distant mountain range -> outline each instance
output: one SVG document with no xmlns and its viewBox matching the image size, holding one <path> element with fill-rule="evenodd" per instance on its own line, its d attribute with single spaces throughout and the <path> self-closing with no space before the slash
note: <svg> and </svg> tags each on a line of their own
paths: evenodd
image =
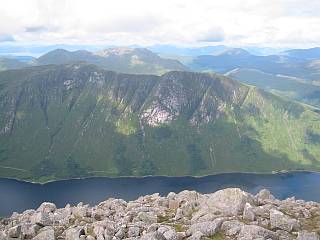
<svg viewBox="0 0 320 240">
<path fill-rule="evenodd" d="M 177 56 L 163 55 L 170 58 L 177 59 L 194 71 L 206 72 L 211 71 L 225 74 L 232 78 L 261 88 L 270 91 L 284 95 L 295 100 L 299 100 L 320 108 L 320 96 L 319 92 L 320 80 L 320 48 L 287 50 L 279 53 L 278 55 L 272 55 L 262 56 L 254 55 L 244 49 L 238 48 L 221 48 L 216 50 L 209 54 L 196 56 Z"/>
<path fill-rule="evenodd" d="M 303 49 L 295 49 L 289 50 L 282 52 L 283 55 L 287 55 L 287 56 L 300 59 L 307 59 L 312 60 L 319 59 L 320 57 L 320 47 L 315 47 L 317 48 Z"/>
<path fill-rule="evenodd" d="M 253 85 L 272 92 L 281 94 L 293 99 L 318 107 L 320 107 L 320 97 L 319 93 L 320 79 L 320 48 L 302 49 L 293 49 L 280 52 L 276 55 L 255 55 L 245 49 L 228 47 L 223 45 L 202 47 L 188 48 L 176 47 L 169 45 L 156 45 L 150 47 L 154 52 L 144 48 L 112 47 L 107 48 L 101 51 L 90 52 L 86 50 L 69 51 L 62 49 L 56 49 L 45 54 L 37 58 L 33 58 L 14 56 L 0 58 L 0 70 L 11 69 L 18 69 L 26 67 L 41 65 L 74 63 L 75 62 L 85 62 L 97 65 L 103 69 L 126 73 L 141 74 L 153 74 L 160 75 L 166 72 L 175 70 L 180 71 L 212 71 L 225 74 L 244 83 Z"/>
<path fill-rule="evenodd" d="M 55 64 L 54 65 L 78 62 L 85 62 L 97 65 L 98 66 L 107 70 L 111 70 L 125 73 L 146 74 L 162 74 L 166 72 L 176 70 L 185 71 L 189 69 L 177 60 L 162 58 L 149 50 L 144 48 L 110 48 L 99 52 L 90 52 L 85 50 L 69 51 L 62 49 L 56 49 L 45 54 L 28 62 L 22 61 L 16 58 L 0 58 L 0 70 L 11 69 L 18 69 L 30 66 L 46 65 Z"/>
<path fill-rule="evenodd" d="M 44 45 L 23 45 L 3 44 L 3 42 L 0 46 L 0 55 L 24 56 L 28 55 L 30 56 L 37 57 L 56 49 L 65 49 L 69 51 L 88 50 L 86 51 L 95 52 L 99 51 L 102 49 L 112 48 L 116 48 L 118 46 L 110 45 L 87 45 L 83 44 L 79 45 L 66 44 Z M 186 56 L 210 55 L 217 51 L 224 49 L 232 48 L 233 47 L 222 45 L 193 47 L 179 46 L 168 44 L 158 44 L 154 45 L 145 46 L 137 45 L 130 45 L 127 47 L 134 48 L 147 48 L 156 53 L 160 54 L 164 54 Z M 278 54 L 288 49 L 283 48 L 259 47 L 255 46 L 243 46 L 243 50 L 244 49 L 255 55 L 267 55 Z"/>
<path fill-rule="evenodd" d="M 116 73 L 87 63 L 39 66 L 0 72 L 0 176 L 39 181 L 88 176 L 197 175 L 236 171 L 249 172 L 266 172 L 297 169 L 320 170 L 320 116 L 317 110 L 241 83 L 219 74 L 178 71 L 169 72 L 159 76 Z M 104 57 L 114 53 L 102 52 L 97 56 Z"/>
<path fill-rule="evenodd" d="M 267 73 L 280 74 L 302 78 L 310 80 L 320 80 L 320 65 L 318 59 L 310 58 L 304 58 L 301 56 L 315 56 L 319 50 L 316 47 L 315 49 L 299 50 L 299 54 L 294 55 L 293 52 L 288 51 L 279 55 L 259 56 L 253 55 L 242 49 L 228 49 L 217 54 L 213 55 L 201 55 L 194 58 L 190 64 L 193 70 L 201 71 L 208 70 L 224 73 L 237 68 L 245 68 L 256 69 Z"/>
<path fill-rule="evenodd" d="M 149 47 L 155 52 L 153 52 L 145 48 L 131 48 L 123 47 L 107 48 L 101 51 L 90 52 L 86 50 L 82 50 L 70 51 L 62 49 L 56 49 L 28 62 L 21 58 L 11 58 L 1 57 L 1 69 L 21 68 L 30 65 L 62 64 L 80 61 L 91 63 L 99 66 L 105 69 L 128 73 L 138 73 L 161 74 L 168 71 L 176 70 L 180 70 L 184 71 L 190 69 L 194 71 L 215 71 L 221 73 L 225 73 L 239 68 L 254 69 L 267 73 L 287 75 L 312 81 L 320 81 L 320 48 L 302 49 L 294 49 L 281 52 L 276 55 L 268 55 L 264 56 L 258 55 L 254 55 L 248 51 L 240 48 L 233 48 L 221 45 L 195 48 L 181 48 L 163 45 Z"/>
</svg>

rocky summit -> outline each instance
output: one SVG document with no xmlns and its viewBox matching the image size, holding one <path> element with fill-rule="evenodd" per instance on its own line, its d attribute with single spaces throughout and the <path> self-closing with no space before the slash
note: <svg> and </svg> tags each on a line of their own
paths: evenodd
<svg viewBox="0 0 320 240">
<path fill-rule="evenodd" d="M 20 214 L 14 212 L 11 217 L 3 218 L 0 223 L 0 239 L 23 239 L 46 240 L 62 239 L 69 240 L 116 240 L 120 239 L 169 240 L 188 239 L 192 240 L 209 239 L 270 240 L 288 240 L 292 239 L 305 240 L 319 240 L 320 226 L 320 204 L 315 202 L 308 202 L 291 198 L 284 200 L 278 200 L 267 190 L 262 190 L 254 196 L 237 188 L 230 188 L 204 195 L 194 191 L 184 191 L 177 194 L 172 192 L 165 196 L 161 196 L 157 193 L 141 197 L 133 201 L 127 202 L 121 199 L 110 198 L 93 207 L 80 203 L 76 206 L 67 205 L 66 207 L 59 209 L 52 203 L 43 202 L 37 210 L 27 210 Z"/>
</svg>

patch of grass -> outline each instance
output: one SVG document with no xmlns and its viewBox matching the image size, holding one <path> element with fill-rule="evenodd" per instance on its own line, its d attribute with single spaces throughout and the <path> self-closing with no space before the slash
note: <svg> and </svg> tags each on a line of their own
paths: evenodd
<svg viewBox="0 0 320 240">
<path fill-rule="evenodd" d="M 157 218 L 157 222 L 159 223 L 170 222 L 168 221 L 172 218 L 170 216 L 166 215 L 158 215 Z"/>
<path fill-rule="evenodd" d="M 307 219 L 305 218 L 301 219 L 300 222 L 302 225 L 304 230 L 305 229 L 309 231 L 313 231 L 318 233 L 319 235 L 320 233 L 320 216 L 312 216 L 312 217 Z"/>
<path fill-rule="evenodd" d="M 224 240 L 225 239 L 223 234 L 221 232 L 217 232 L 216 234 L 208 238 L 211 240 Z"/>
<path fill-rule="evenodd" d="M 126 118 L 122 119 L 119 119 L 116 124 L 116 128 L 117 132 L 122 134 L 125 135 L 130 135 L 135 134 L 137 130 L 135 122 L 131 119 Z"/>
<path fill-rule="evenodd" d="M 174 226 L 172 227 L 174 227 L 176 232 L 183 232 L 187 230 L 187 227 L 181 224 L 177 223 L 172 225 Z"/>
<path fill-rule="evenodd" d="M 86 230 L 86 234 L 88 237 L 88 235 L 92 236 L 96 235 L 94 233 L 94 227 L 92 226 L 88 226 Z"/>
<path fill-rule="evenodd" d="M 194 213 L 198 212 L 200 210 L 193 207 L 191 211 L 186 215 L 187 218 L 191 220 Z"/>
</svg>

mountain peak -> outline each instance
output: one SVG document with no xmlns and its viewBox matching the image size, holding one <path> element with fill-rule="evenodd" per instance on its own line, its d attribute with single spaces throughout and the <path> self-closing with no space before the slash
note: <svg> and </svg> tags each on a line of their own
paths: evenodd
<svg viewBox="0 0 320 240">
<path fill-rule="evenodd" d="M 121 55 L 128 54 L 132 53 L 134 49 L 133 48 L 125 47 L 116 47 L 112 48 L 107 48 L 101 51 L 94 53 L 96 55 L 104 57 L 107 57 L 111 55 Z"/>
<path fill-rule="evenodd" d="M 241 48 L 230 48 L 225 50 L 224 50 L 219 53 L 215 54 L 215 56 L 229 55 L 230 56 L 245 56 L 252 55 L 249 52 Z"/>
<path fill-rule="evenodd" d="M 146 48 L 139 48 L 121 47 L 115 47 L 113 48 L 108 48 L 101 51 L 95 53 L 96 55 L 104 57 L 107 57 L 111 55 L 121 56 L 124 55 L 141 54 L 141 53 L 145 54 L 145 53 L 157 55 L 154 53 Z"/>
<path fill-rule="evenodd" d="M 43 56 L 47 55 L 58 54 L 70 53 L 71 51 L 61 48 L 56 48 L 58 49 L 55 49 L 44 54 Z"/>
<path fill-rule="evenodd" d="M 98 66 L 104 69 L 109 70 L 126 73 L 147 74 L 155 74 L 159 75 L 172 70 L 187 70 L 188 68 L 176 60 L 162 58 L 146 48 L 136 48 L 120 47 L 118 48 L 109 48 L 99 52 L 93 53 L 85 50 L 69 51 L 62 49 L 57 49 L 42 56 L 35 60 L 35 65 L 45 65 L 56 64 L 54 65 L 65 64 L 75 62 L 87 62 Z"/>
</svg>

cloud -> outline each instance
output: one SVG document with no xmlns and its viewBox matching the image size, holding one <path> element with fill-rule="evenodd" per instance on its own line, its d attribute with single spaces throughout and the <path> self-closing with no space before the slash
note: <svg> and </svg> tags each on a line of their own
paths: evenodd
<svg viewBox="0 0 320 240">
<path fill-rule="evenodd" d="M 109 21 L 96 23 L 95 25 L 90 27 L 89 31 L 94 31 L 102 33 L 139 33 L 148 31 L 156 28 L 160 26 L 161 22 L 154 17 L 152 16 L 127 16 L 119 18 L 113 19 Z"/>
<path fill-rule="evenodd" d="M 48 31 L 48 28 L 44 26 L 28 26 L 30 27 L 25 27 L 25 31 L 30 33 L 34 33 Z"/>
<path fill-rule="evenodd" d="M 224 29 L 218 28 L 212 28 L 199 39 L 198 42 L 205 42 L 209 43 L 222 42 L 225 38 L 225 34 L 223 30 Z"/>
<path fill-rule="evenodd" d="M 15 40 L 13 36 L 11 35 L 0 35 L 0 42 L 14 42 Z"/>
<path fill-rule="evenodd" d="M 313 46 L 320 43 L 320 0 L 309 0 L 307 5 L 305 0 L 225 0 L 221 1 L 203 0 L 199 3 L 193 0 L 158 0 L 154 1 L 146 0 L 119 0 L 115 1 L 95 0 L 65 0 L 30 0 L 26 1 L 16 0 L 2 0 L 0 7 L 0 36 L 13 36 L 17 43 L 31 44 L 58 44 L 62 43 L 81 44 L 125 45 L 134 44 L 146 45 L 153 44 L 202 45 L 219 43 L 233 46 L 252 45 L 303 47 Z"/>
</svg>

